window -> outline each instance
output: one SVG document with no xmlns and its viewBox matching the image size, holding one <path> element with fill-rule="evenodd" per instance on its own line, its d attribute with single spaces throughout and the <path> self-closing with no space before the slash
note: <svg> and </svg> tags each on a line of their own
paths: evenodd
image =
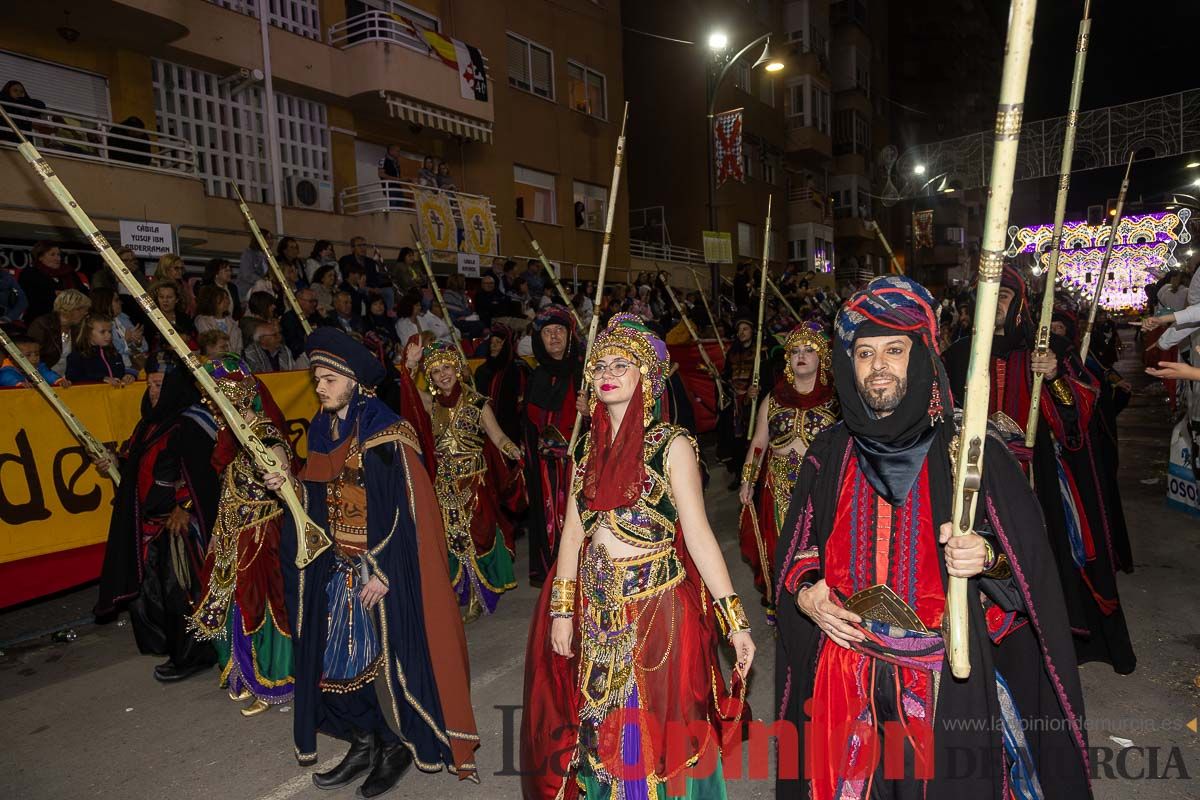
<svg viewBox="0 0 1200 800">
<path fill-rule="evenodd" d="M 575 62 L 568 61 L 567 66 L 570 108 L 600 119 L 607 119 L 606 82 L 605 76 L 598 72 Z"/>
<path fill-rule="evenodd" d="M 555 98 L 553 79 L 553 56 L 551 51 L 524 38 L 509 32 L 507 37 L 509 85 L 551 100 Z"/>
<path fill-rule="evenodd" d="M 798 122 L 800 126 L 804 126 L 804 119 L 806 104 L 805 100 L 806 94 L 806 83 L 802 80 L 796 80 L 785 87 L 784 100 L 784 108 L 785 116 L 789 118 L 789 127 L 793 127 L 792 123 L 793 119 Z"/>
<path fill-rule="evenodd" d="M 6 75 L 5 80 L 13 79 L 21 82 L 26 88 L 28 95 L 44 102 L 49 107 L 106 120 L 111 119 L 108 80 L 101 75 L 65 67 L 51 62 L 0 51 L 0 74 Z"/>
<path fill-rule="evenodd" d="M 807 247 L 808 243 L 806 239 L 795 239 L 788 242 L 788 261 L 803 270 L 808 270 L 808 252 Z"/>
<path fill-rule="evenodd" d="M 761 77 L 759 87 L 759 100 L 772 108 L 776 108 L 775 89 L 775 79 L 766 75 Z"/>
<path fill-rule="evenodd" d="M 322 36 L 319 12 L 319 0 L 270 0 L 268 22 L 272 25 L 312 39 L 320 40 Z M 215 4 L 254 17 L 258 16 L 257 5 L 263 0 L 208 0 Z"/>
<path fill-rule="evenodd" d="M 826 135 L 831 135 L 831 96 L 828 90 L 810 83 L 811 87 L 811 100 L 808 118 L 809 125 L 816 128 Z"/>
<path fill-rule="evenodd" d="M 603 231 L 606 220 L 607 195 L 608 191 L 605 187 L 575 180 L 573 187 L 574 217 L 574 223 L 576 227 L 590 230 Z"/>
<path fill-rule="evenodd" d="M 769 184 L 777 184 L 777 171 L 776 156 L 769 154 L 763 159 L 763 181 Z"/>
<path fill-rule="evenodd" d="M 556 176 L 519 166 L 514 165 L 514 188 L 516 216 L 521 219 L 551 224 L 557 224 L 556 201 Z"/>
<path fill-rule="evenodd" d="M 741 256 L 755 256 L 755 243 L 756 239 L 755 232 L 755 226 L 749 223 L 741 222 L 737 222 L 737 238 L 738 254 Z"/>
<path fill-rule="evenodd" d="M 751 69 L 749 65 L 742 61 L 740 61 L 733 66 L 734 83 L 737 88 L 747 93 L 751 93 Z"/>
<path fill-rule="evenodd" d="M 280 162 L 284 174 L 321 180 L 331 180 L 331 175 L 326 107 L 321 103 L 276 92 L 277 119 L 279 127 Z"/>
<path fill-rule="evenodd" d="M 870 123 L 858 112 L 851 109 L 838 112 L 835 126 L 834 141 L 834 155 L 848 154 L 869 155 L 871 147 L 870 140 L 871 136 Z"/>
</svg>

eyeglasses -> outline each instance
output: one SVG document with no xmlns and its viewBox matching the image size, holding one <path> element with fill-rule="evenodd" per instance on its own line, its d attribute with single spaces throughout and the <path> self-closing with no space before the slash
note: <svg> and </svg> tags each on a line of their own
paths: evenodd
<svg viewBox="0 0 1200 800">
<path fill-rule="evenodd" d="M 634 365 L 628 362 L 618 361 L 611 364 L 607 364 L 599 363 L 592 367 L 590 376 L 594 379 L 598 379 L 603 377 L 607 374 L 615 378 L 620 378 L 624 376 L 630 368 L 634 368 Z"/>
</svg>

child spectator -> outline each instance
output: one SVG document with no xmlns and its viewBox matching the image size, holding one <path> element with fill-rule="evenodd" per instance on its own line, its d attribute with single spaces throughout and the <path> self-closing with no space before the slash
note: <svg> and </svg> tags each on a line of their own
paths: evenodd
<svg viewBox="0 0 1200 800">
<path fill-rule="evenodd" d="M 126 372 L 124 364 L 112 341 L 112 318 L 104 313 L 92 312 L 84 319 L 72 350 L 67 359 L 66 377 L 73 382 L 104 382 L 115 387 L 121 387 L 132 381 L 135 376 Z"/>
<path fill-rule="evenodd" d="M 50 369 L 41 361 L 40 344 L 35 340 L 27 336 L 13 334 L 11 338 L 20 352 L 30 364 L 34 365 L 41 376 L 49 385 L 61 388 L 70 387 L 70 381 Z M 6 356 L 0 363 L 0 387 L 4 388 L 29 386 L 26 377 L 12 359 Z"/>
</svg>

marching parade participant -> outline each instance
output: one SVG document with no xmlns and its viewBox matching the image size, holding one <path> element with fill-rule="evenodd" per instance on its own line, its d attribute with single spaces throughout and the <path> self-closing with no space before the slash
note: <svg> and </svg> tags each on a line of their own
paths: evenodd
<svg viewBox="0 0 1200 800">
<path fill-rule="evenodd" d="M 423 361 L 429 392 L 422 397 L 431 419 L 436 451 L 436 473 L 434 487 L 442 517 L 449 553 L 451 582 L 467 623 L 495 611 L 500 595 L 516 587 L 511 546 L 512 524 L 502 511 L 502 502 L 514 508 L 524 493 L 520 463 L 521 449 L 501 430 L 488 398 L 476 391 L 469 382 L 469 368 L 453 343 L 435 341 L 424 347 Z"/>
<path fill-rule="evenodd" d="M 726 395 L 729 402 L 720 414 L 718 456 L 735 476 L 729 488 L 734 491 L 740 487 L 740 471 L 749 447 L 748 437 L 754 421 L 750 419 L 752 405 L 759 393 L 759 388 L 753 384 L 755 361 L 755 323 L 747 318 L 739 318 L 734 325 L 735 335 L 727 350 L 721 378 L 730 393 Z M 764 373 L 760 379 L 762 385 L 771 385 L 771 377 L 768 371 L 769 363 L 766 353 L 762 351 L 760 361 Z"/>
<path fill-rule="evenodd" d="M 221 477 L 220 497 L 205 564 L 206 588 L 188 625 L 196 639 L 213 641 L 221 671 L 220 683 L 235 702 L 251 701 L 240 713 L 249 718 L 292 699 L 294 686 L 292 674 L 293 651 L 279 558 L 280 534 L 284 509 L 258 476 L 249 453 L 238 444 L 221 421 L 212 466 Z M 291 464 L 292 454 L 285 435 L 286 423 L 282 414 L 243 361 L 231 354 L 204 364 L 223 394 L 232 402 L 263 443 L 274 450 L 280 463 Z"/>
<path fill-rule="evenodd" d="M 748 624 L 705 512 L 696 442 L 682 428 L 659 421 L 659 403 L 664 389 L 667 346 L 633 314 L 618 313 L 596 339 L 586 368 L 592 397 L 592 429 L 576 445 L 569 506 L 552 583 L 543 588 L 531 628 L 526 655 L 525 703 L 521 731 L 522 773 L 525 799 L 563 797 L 603 798 L 724 797 L 725 787 L 719 763 L 711 763 L 727 739 L 707 737 L 678 748 L 642 747 L 646 741 L 663 742 L 670 727 L 705 724 L 738 732 L 741 705 L 727 697 L 717 658 L 718 624 L 736 652 L 735 688 L 749 672 L 755 651 Z M 712 769 L 705 775 L 690 776 L 687 769 L 703 758 Z M 609 736 L 617 736 L 617 747 L 600 745 Z"/>
<path fill-rule="evenodd" d="M 840 411 L 833 387 L 829 341 L 822 328 L 814 322 L 794 328 L 784 343 L 784 375 L 758 410 L 750 450 L 742 467 L 739 498 L 743 508 L 740 527 L 741 553 L 754 571 L 756 585 L 768 610 L 768 619 L 773 619 L 772 584 L 774 556 L 777 540 L 806 451 L 817 434 L 836 423 Z M 755 508 L 755 492 L 761 472 L 765 475 Z"/>
<path fill-rule="evenodd" d="M 1009 443 L 1014 453 L 1032 474 L 1034 488 L 1042 507 L 1051 547 L 1057 562 L 1080 662 L 1105 661 L 1121 674 L 1132 672 L 1137 663 L 1117 590 L 1109 518 L 1111 513 L 1100 489 L 1090 443 L 1092 419 L 1096 403 L 1096 390 L 1071 353 L 1067 340 L 1052 336 L 1049 351 L 1043 356 L 1033 347 L 1027 288 L 1023 276 L 1011 265 L 1003 266 L 991 354 L 989 415 L 1002 414 L 1004 424 L 1021 432 Z M 961 401 L 969 362 L 970 339 L 955 342 L 944 355 L 954 399 Z M 1045 374 L 1040 405 L 1040 420 L 1033 449 L 1025 448 L 1023 425 L 1029 414 L 1034 371 Z"/>
<path fill-rule="evenodd" d="M 344 759 L 330 770 L 312 775 L 313 784 L 326 790 L 344 786 L 367 774 L 358 791 L 369 798 L 390 790 L 413 763 L 425 773 L 446 769 L 461 779 L 477 780 L 473 751 L 479 746 L 471 704 L 465 636 L 449 580 L 445 540 L 433 489 L 420 462 L 420 450 L 413 428 L 375 397 L 372 389 L 384 378 L 384 367 L 366 348 L 338 329 L 320 328 L 307 338 L 306 347 L 321 409 L 309 425 L 308 459 L 297 479 L 278 471 L 265 475 L 264 483 L 274 491 L 290 480 L 304 501 L 309 516 L 334 542 L 303 569 L 295 568 L 298 544 L 293 518 L 287 515 L 280 553 L 295 648 L 295 749 L 301 764 L 315 764 L 317 731 L 351 742 Z"/>
<path fill-rule="evenodd" d="M 844 422 L 817 436 L 808 451 L 779 542 L 777 699 L 781 714 L 800 733 L 801 764 L 779 764 L 778 798 L 911 797 L 1090 797 L 1081 691 L 1065 609 L 1038 508 L 1018 464 L 993 432 L 984 449 L 983 487 L 972 534 L 951 536 L 952 450 L 957 441 L 947 378 L 937 350 L 938 322 L 929 292 L 909 278 L 879 277 L 849 300 L 836 318 L 833 371 Z M 966 681 L 951 675 L 944 632 L 948 576 L 967 578 L 971 671 Z"/>
</svg>

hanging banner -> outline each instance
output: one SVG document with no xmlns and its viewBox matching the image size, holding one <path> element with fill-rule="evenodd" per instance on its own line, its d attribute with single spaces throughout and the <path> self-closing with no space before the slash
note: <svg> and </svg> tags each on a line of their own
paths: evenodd
<svg viewBox="0 0 1200 800">
<path fill-rule="evenodd" d="M 414 187 L 413 191 L 422 241 L 428 251 L 457 252 L 457 227 L 447 194 L 439 191 Z"/>
<path fill-rule="evenodd" d="M 933 234 L 933 210 L 922 210 L 913 212 L 913 235 L 914 249 L 930 248 L 934 247 Z"/>
<path fill-rule="evenodd" d="M 496 230 L 488 198 L 459 194 L 457 200 L 464 228 L 463 247 L 464 251 L 481 255 L 496 255 Z"/>
<path fill-rule="evenodd" d="M 456 54 L 457 70 L 459 76 L 461 96 L 465 99 L 487 102 L 488 98 L 488 80 L 483 56 L 478 49 L 459 40 L 455 39 L 452 43 Z"/>
<path fill-rule="evenodd" d="M 714 160 L 716 168 L 716 180 L 718 187 L 728 180 L 744 182 L 744 175 L 742 151 L 742 113 L 743 109 L 739 108 L 719 114 L 714 117 Z"/>
<path fill-rule="evenodd" d="M 45 400 L 33 388 L 0 389 L 0 400 L 6 412 L 0 416 L 0 609 L 97 579 L 99 574 L 112 511 L 113 485 L 90 465 L 84 451 Z M 145 385 L 141 380 L 121 389 L 102 384 L 79 384 L 56 391 L 89 430 L 114 452 L 127 440 L 139 420 Z M 306 427 L 318 408 L 308 370 L 261 375 L 288 421 L 288 436 L 300 455 L 306 454 Z"/>
</svg>

